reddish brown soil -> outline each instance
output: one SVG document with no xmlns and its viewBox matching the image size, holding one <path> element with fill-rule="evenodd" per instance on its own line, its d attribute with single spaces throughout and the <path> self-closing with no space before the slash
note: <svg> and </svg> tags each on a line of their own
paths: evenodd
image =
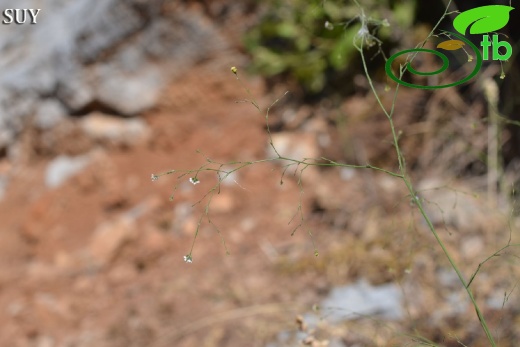
<svg viewBox="0 0 520 347">
<path fill-rule="evenodd" d="M 219 162 L 259 160 L 267 157 L 268 140 L 264 118 L 251 104 L 234 102 L 248 96 L 228 69 L 240 58 L 231 56 L 195 67 L 166 89 L 159 105 L 143 115 L 152 132 L 147 139 L 128 146 L 104 144 L 56 129 L 56 143 L 51 152 L 40 150 L 39 134 L 29 129 L 24 133 L 20 159 L 16 163 L 0 162 L 1 169 L 10 172 L 11 181 L 0 206 L 0 346 L 141 346 L 265 346 L 280 330 L 296 331 L 295 316 L 309 311 L 333 285 L 348 283 L 363 276 L 375 284 L 395 281 L 405 287 L 413 282 L 424 301 L 410 304 L 408 321 L 387 331 L 363 333 L 359 330 L 325 331 L 323 338 L 342 335 L 346 341 L 382 346 L 406 338 L 397 333 L 417 330 L 437 339 L 471 336 L 482 336 L 471 307 L 462 315 L 464 324 L 442 323 L 428 331 L 428 314 L 445 306 L 445 293 L 433 275 L 446 262 L 436 248 L 432 237 L 418 224 L 406 193 L 393 179 L 364 171 L 346 184 L 335 170 L 311 171 L 304 175 L 302 209 L 320 256 L 314 257 L 314 247 L 305 227 L 290 235 L 300 221 L 299 214 L 289 224 L 299 205 L 298 175 L 289 170 L 280 186 L 281 166 L 275 163 L 256 164 L 239 171 L 212 199 L 209 215 L 220 233 L 203 218 L 192 253 L 193 264 L 184 263 L 183 256 L 189 253 L 207 198 L 192 208 L 217 182 L 215 173 L 201 172 L 199 185 L 190 185 L 188 176 L 167 175 L 152 183 L 151 173 L 200 168 L 209 159 Z M 56 153 L 95 153 L 89 166 L 55 190 L 44 187 L 45 167 Z M 381 145 L 383 127 L 359 127 L 348 130 L 365 143 L 379 143 L 366 155 L 377 158 L 383 147 L 392 148 L 388 141 Z M 261 105 L 268 106 L 281 93 L 264 90 L 261 80 L 241 75 Z M 511 333 L 503 322 L 504 313 L 491 313 L 492 321 Z M 463 253 L 456 259 L 467 265 L 464 270 L 475 269 L 475 260 L 464 262 Z M 457 249 L 460 236 L 455 236 L 448 246 Z M 179 185 L 173 202 L 168 199 L 175 185 Z M 478 339 L 470 346 L 486 346 L 484 340 Z M 363 100 L 351 99 L 350 106 L 362 104 Z M 417 145 L 412 140 L 409 152 Z"/>
</svg>

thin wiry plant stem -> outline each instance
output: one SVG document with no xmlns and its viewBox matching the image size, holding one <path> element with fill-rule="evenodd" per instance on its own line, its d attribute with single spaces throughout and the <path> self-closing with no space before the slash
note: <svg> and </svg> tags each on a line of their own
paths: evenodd
<svg viewBox="0 0 520 347">
<path fill-rule="evenodd" d="M 411 179 L 407 176 L 404 157 L 399 147 L 398 138 L 393 121 L 393 115 L 398 87 L 397 85 L 390 113 L 387 111 L 382 102 L 369 74 L 367 65 L 363 51 L 363 39 L 362 37 L 360 46 L 354 43 L 361 56 L 363 68 L 373 94 L 381 108 L 389 120 L 395 150 L 398 158 L 399 168 L 399 175 L 408 190 L 425 221 L 429 229 L 432 233 L 436 240 L 458 277 L 473 305 L 477 316 L 491 346 L 496 347 L 496 344 L 484 317 L 477 302 L 476 301 L 472 292 L 462 273 L 440 237 L 423 207 L 421 200 L 417 196 L 412 184 Z M 448 13 L 448 5 L 446 11 L 428 37 L 430 37 L 435 29 Z M 358 2 L 355 0 L 353 1 L 359 6 Z"/>
</svg>

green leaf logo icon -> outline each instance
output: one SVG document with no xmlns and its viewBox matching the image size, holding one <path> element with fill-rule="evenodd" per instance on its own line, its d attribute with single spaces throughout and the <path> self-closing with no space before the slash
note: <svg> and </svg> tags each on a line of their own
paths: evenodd
<svg viewBox="0 0 520 347">
<path fill-rule="evenodd" d="M 471 26 L 470 30 L 470 34 L 483 34 L 499 30 L 507 24 L 509 20 L 509 12 L 515 8 L 503 5 L 489 5 L 487 6 L 483 6 L 471 9 L 463 12 L 456 17 L 453 23 L 455 29 L 465 36 L 467 28 Z"/>
</svg>

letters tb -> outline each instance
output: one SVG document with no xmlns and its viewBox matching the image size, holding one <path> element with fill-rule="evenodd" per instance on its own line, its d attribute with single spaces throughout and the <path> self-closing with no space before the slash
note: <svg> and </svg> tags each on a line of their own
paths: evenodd
<svg viewBox="0 0 520 347">
<path fill-rule="evenodd" d="M 492 43 L 489 39 L 489 35 L 484 35 L 480 45 L 481 45 L 483 52 L 483 60 L 489 60 L 489 46 L 492 46 L 492 60 L 499 60 L 506 61 L 511 57 L 512 53 L 512 48 L 511 44 L 505 41 L 499 41 L 498 35 L 494 34 L 492 37 Z M 500 47 L 504 47 L 506 51 L 504 54 L 500 53 L 499 50 Z"/>
</svg>

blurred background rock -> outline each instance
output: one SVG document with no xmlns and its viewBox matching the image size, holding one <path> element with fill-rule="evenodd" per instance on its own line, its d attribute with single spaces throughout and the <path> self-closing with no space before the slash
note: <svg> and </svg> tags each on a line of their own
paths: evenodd
<svg viewBox="0 0 520 347">
<path fill-rule="evenodd" d="M 41 8 L 36 25 L 0 25 L 0 302 L 0 346 L 292 346 L 304 340 L 317 346 L 381 346 L 410 344 L 411 338 L 400 333 L 418 333 L 445 346 L 458 345 L 457 338 L 470 346 L 486 346 L 476 318 L 448 266 L 399 181 L 378 173 L 348 169 L 308 169 L 303 176 L 304 195 L 298 185 L 299 172 L 289 168 L 280 186 L 281 166 L 262 164 L 233 173 L 212 201 L 211 220 L 224 238 L 231 255 L 227 257 L 216 229 L 203 218 L 191 265 L 184 262 L 206 203 L 195 204 L 217 181 L 213 174 L 201 172 L 197 187 L 171 174 L 152 183 L 149 176 L 172 169 L 196 169 L 208 161 L 257 160 L 271 156 L 263 117 L 250 104 L 234 102 L 249 97 L 229 69 L 236 65 L 241 79 L 264 109 L 289 90 L 269 115 L 274 143 L 288 155 L 325 157 L 354 164 L 375 164 L 395 171 L 397 165 L 386 120 L 369 89 L 351 40 L 360 27 L 354 22 L 345 29 L 343 25 L 360 13 L 355 4 L 329 1 L 172 1 L 162 0 L 0 1 L 0 8 Z M 488 208 L 486 194 L 487 106 L 477 83 L 437 92 L 401 88 L 395 119 L 408 166 L 428 210 L 468 278 L 481 261 L 519 235 L 515 201 L 518 176 L 517 127 L 505 128 L 502 144 L 506 189 L 501 194 L 504 210 Z M 485 266 L 475 283 L 484 310 L 504 347 L 518 342 L 517 252 L 511 249 Z M 410 48 L 423 39 L 446 5 L 444 1 L 363 1 L 364 13 L 377 19 L 383 52 Z M 505 65 L 509 75 L 501 86 L 503 115 L 515 120 L 516 99 L 507 95 L 516 89 L 514 65 Z M 385 89 L 384 59 L 373 46 L 369 68 L 386 105 L 392 101 Z M 294 319 L 300 313 L 315 331 L 299 329 Z M 298 207 L 301 201 L 306 224 L 291 237 L 299 222 Z M 481 74 L 491 76 L 499 71 L 492 63 Z M 367 305 L 344 304 L 366 295 Z M 325 302 L 329 311 L 312 310 Z M 335 312 L 334 321 L 327 322 L 330 309 Z M 174 201 L 168 199 L 178 183 Z M 390 27 L 380 25 L 387 18 Z"/>
</svg>

